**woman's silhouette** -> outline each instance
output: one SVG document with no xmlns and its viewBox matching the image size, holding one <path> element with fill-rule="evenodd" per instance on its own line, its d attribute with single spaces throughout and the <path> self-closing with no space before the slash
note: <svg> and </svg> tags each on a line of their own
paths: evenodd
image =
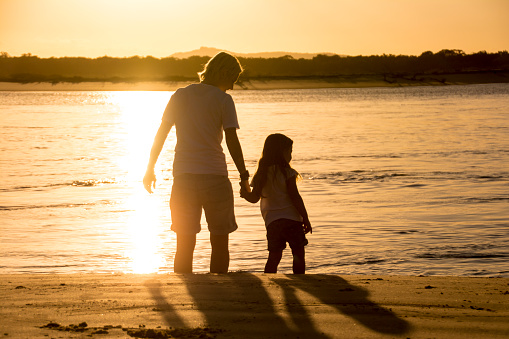
<svg viewBox="0 0 509 339">
<path fill-rule="evenodd" d="M 210 235 L 212 250 L 210 266 L 210 273 L 227 273 L 229 264 L 229 253 L 228 246 L 229 234 L 237 229 L 234 211 L 232 186 L 228 178 L 226 161 L 221 145 L 224 133 L 228 149 L 240 174 L 242 185 L 248 187 L 249 174 L 246 170 L 241 146 L 236 131 L 239 127 L 235 105 L 232 98 L 226 91 L 232 89 L 242 71 L 239 61 L 233 56 L 224 52 L 220 52 L 209 60 L 203 71 L 199 73 L 200 83 L 178 89 L 171 97 L 162 117 L 162 121 L 154 140 L 146 173 L 143 182 L 147 191 L 151 193 L 156 181 L 154 168 L 168 134 L 174 125 L 176 129 L 177 141 L 173 166 L 174 179 L 170 201 L 172 224 L 171 229 L 177 233 L 177 248 L 173 269 L 177 273 L 191 273 L 196 234 L 200 231 L 200 221 L 203 208 L 205 213 Z"/>
</svg>

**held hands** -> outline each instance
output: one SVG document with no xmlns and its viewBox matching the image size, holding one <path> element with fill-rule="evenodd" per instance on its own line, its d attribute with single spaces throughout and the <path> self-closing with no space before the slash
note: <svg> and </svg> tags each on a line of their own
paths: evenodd
<svg viewBox="0 0 509 339">
<path fill-rule="evenodd" d="M 241 191 L 242 189 L 248 193 L 252 192 L 249 184 L 249 172 L 250 171 L 246 170 L 240 174 L 240 181 Z"/>
<path fill-rule="evenodd" d="M 249 185 L 249 183 L 246 179 L 246 181 L 241 181 L 239 182 L 240 188 L 240 197 L 246 199 L 248 202 L 251 196 L 251 189 Z"/>
<path fill-rule="evenodd" d="M 240 196 L 243 198 L 246 198 L 246 195 L 250 193 L 251 193 L 251 189 L 248 180 L 241 180 L 239 184 L 241 188 L 240 192 Z"/>
<path fill-rule="evenodd" d="M 153 193 L 152 188 L 154 188 L 155 190 L 156 184 L 156 177 L 153 169 L 151 170 L 148 169 L 143 179 L 143 183 L 144 187 L 149 193 Z"/>
<path fill-rule="evenodd" d="M 252 191 L 251 192 L 251 188 L 249 185 L 249 181 L 247 180 L 242 180 L 239 184 L 241 187 L 240 192 L 240 196 L 250 203 L 257 203 L 261 197 L 256 193 Z"/>
<path fill-rule="evenodd" d="M 245 170 L 240 174 L 240 180 L 239 184 L 241 188 L 240 192 L 240 196 L 245 199 L 249 201 L 251 196 L 251 188 L 249 184 L 249 171 Z"/>
</svg>

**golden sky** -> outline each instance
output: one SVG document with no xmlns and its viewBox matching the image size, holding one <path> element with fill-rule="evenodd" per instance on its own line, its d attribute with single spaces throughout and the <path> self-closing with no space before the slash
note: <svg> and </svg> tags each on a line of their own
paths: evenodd
<svg viewBox="0 0 509 339">
<path fill-rule="evenodd" d="M 28 52 L 41 57 L 77 56 L 96 57 L 107 55 L 118 57 L 138 55 L 160 57 L 196 49 L 202 46 L 213 47 L 239 53 L 278 51 L 297 52 L 330 52 L 349 55 L 399 54 L 418 55 L 425 51 L 437 52 L 443 49 L 460 49 L 468 53 L 482 51 L 495 52 L 509 49 L 509 0 L 242 0 L 0 0 L 0 51 L 15 56 Z"/>
</svg>

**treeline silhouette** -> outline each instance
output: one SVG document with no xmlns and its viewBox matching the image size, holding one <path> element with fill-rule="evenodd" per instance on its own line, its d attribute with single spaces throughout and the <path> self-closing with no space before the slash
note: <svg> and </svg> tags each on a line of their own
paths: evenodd
<svg viewBox="0 0 509 339">
<path fill-rule="evenodd" d="M 445 50 L 435 53 L 427 51 L 418 56 L 394 55 L 386 55 L 360 56 L 318 55 L 311 59 L 296 59 L 290 56 L 275 58 L 239 58 L 245 69 L 240 80 L 291 78 L 297 79 L 363 75 L 378 75 L 388 82 L 390 77 L 409 77 L 414 79 L 419 76 L 459 73 L 468 73 L 491 72 L 506 77 L 509 69 L 509 53 L 505 51 L 490 53 L 483 51 L 471 54 L 467 54 L 460 50 Z M 180 59 L 171 57 L 161 58 L 136 56 L 123 58 L 108 57 L 90 58 L 80 57 L 42 58 L 29 54 L 16 57 L 10 56 L 4 52 L 0 52 L 0 81 L 25 83 L 32 82 L 78 82 L 91 81 L 114 82 L 163 81 L 185 81 L 197 79 L 197 74 L 209 58 L 196 56 Z"/>
</svg>

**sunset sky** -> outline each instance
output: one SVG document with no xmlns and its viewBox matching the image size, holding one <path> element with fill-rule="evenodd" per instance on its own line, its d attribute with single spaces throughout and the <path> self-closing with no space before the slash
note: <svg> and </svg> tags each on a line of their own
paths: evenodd
<svg viewBox="0 0 509 339">
<path fill-rule="evenodd" d="M 495 52 L 509 49 L 509 0 L 213 0 L 0 0 L 0 51 L 14 56 L 29 53 L 43 57 L 77 56 L 96 57 L 105 55 L 119 57 L 135 55 L 161 57 L 196 49 L 202 46 L 213 47 L 239 53 L 279 51 L 296 52 L 328 52 L 350 55 L 396 54 L 417 55 L 429 50 L 435 52 L 445 49 L 460 49 L 468 53 L 482 51 Z"/>
</svg>

